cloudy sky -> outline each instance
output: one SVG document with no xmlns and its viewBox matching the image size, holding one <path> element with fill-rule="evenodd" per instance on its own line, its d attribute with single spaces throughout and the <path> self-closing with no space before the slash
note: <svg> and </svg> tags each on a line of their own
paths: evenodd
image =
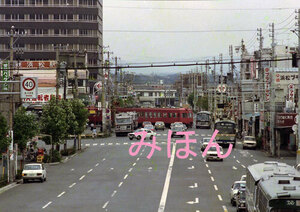
<svg viewBox="0 0 300 212">
<path fill-rule="evenodd" d="M 258 47 L 256 32 L 257 28 L 263 28 L 264 43 L 264 47 L 270 47 L 269 28 L 269 23 L 275 22 L 275 36 L 277 44 L 295 46 L 297 42 L 297 36 L 289 31 L 295 28 L 295 9 L 300 8 L 300 0 L 219 0 L 197 1 L 146 1 L 104 0 L 103 5 L 103 11 L 104 46 L 108 46 L 113 55 L 121 58 L 120 63 L 124 64 L 129 63 L 142 63 L 176 61 L 199 61 L 207 58 L 218 57 L 221 52 L 224 58 L 229 58 L 229 45 L 237 46 L 240 45 L 241 39 L 245 39 L 247 50 L 252 51 Z M 191 70 L 191 67 L 173 67 L 169 68 L 158 68 L 130 70 L 139 73 L 160 73 L 183 72 Z M 234 51 L 235 57 L 239 56 Z"/>
</svg>

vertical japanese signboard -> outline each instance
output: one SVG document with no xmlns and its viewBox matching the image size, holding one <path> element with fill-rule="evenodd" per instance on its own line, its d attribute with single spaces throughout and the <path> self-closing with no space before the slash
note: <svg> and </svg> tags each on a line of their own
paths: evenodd
<svg viewBox="0 0 300 212">
<path fill-rule="evenodd" d="M 270 100 L 270 79 L 271 81 L 270 76 L 270 70 L 269 68 L 265 68 L 264 72 L 265 86 L 265 102 L 269 102 Z"/>
<path fill-rule="evenodd" d="M 2 65 L 1 75 L 2 77 L 2 81 L 8 81 L 9 79 L 9 66 L 8 62 L 3 62 Z M 8 83 L 3 83 L 2 88 L 3 91 L 8 91 Z"/>
<path fill-rule="evenodd" d="M 292 102 L 294 102 L 294 84 L 289 84 L 288 87 L 288 100 Z"/>
</svg>

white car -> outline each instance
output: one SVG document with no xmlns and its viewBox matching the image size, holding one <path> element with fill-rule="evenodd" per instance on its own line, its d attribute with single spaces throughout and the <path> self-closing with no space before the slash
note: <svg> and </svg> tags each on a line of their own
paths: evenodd
<svg viewBox="0 0 300 212">
<path fill-rule="evenodd" d="M 236 199 L 238 192 L 241 188 L 245 188 L 246 186 L 246 181 L 235 181 L 233 185 L 231 186 L 230 195 L 231 201 L 231 203 L 234 207 L 236 204 Z"/>
<path fill-rule="evenodd" d="M 33 164 L 26 164 L 22 172 L 23 183 L 27 183 L 29 179 L 30 180 L 36 180 L 36 179 L 41 181 L 42 182 L 46 181 L 47 173 L 46 175 L 46 170 L 43 164 L 35 163 L 31 163 Z"/>
<path fill-rule="evenodd" d="M 215 146 L 213 146 L 209 148 L 205 157 L 206 159 L 206 161 L 211 160 L 219 160 L 223 161 L 223 159 L 218 156 L 217 150 Z M 220 145 L 219 149 L 220 147 L 220 154 L 223 154 L 223 149 Z"/>
<path fill-rule="evenodd" d="M 245 136 L 242 142 L 243 145 L 243 149 L 247 148 L 251 148 L 255 149 L 257 144 L 256 141 L 255 137 L 251 136 Z"/>
<path fill-rule="evenodd" d="M 240 181 L 246 181 L 246 175 L 242 175 Z"/>
<path fill-rule="evenodd" d="M 128 133 L 128 136 L 130 140 L 133 140 L 134 138 L 138 140 L 140 140 L 142 137 L 142 135 L 137 135 L 136 137 L 135 133 L 141 132 L 145 131 L 147 133 L 145 139 L 149 138 L 151 141 L 155 135 L 156 137 L 156 132 L 153 132 L 152 130 L 141 128 L 142 129 L 137 129 L 137 130 L 131 133 Z"/>
<path fill-rule="evenodd" d="M 201 151 L 204 151 L 208 144 L 211 138 L 207 137 L 205 137 L 203 138 L 201 143 L 202 143 L 201 147 Z"/>
</svg>

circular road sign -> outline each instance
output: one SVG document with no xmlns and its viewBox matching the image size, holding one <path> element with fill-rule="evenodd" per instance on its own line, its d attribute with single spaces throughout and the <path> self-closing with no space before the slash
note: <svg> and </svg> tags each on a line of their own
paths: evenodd
<svg viewBox="0 0 300 212">
<path fill-rule="evenodd" d="M 27 78 L 23 81 L 22 86 L 26 91 L 30 91 L 34 89 L 36 86 L 36 85 L 35 81 L 31 78 Z"/>
</svg>

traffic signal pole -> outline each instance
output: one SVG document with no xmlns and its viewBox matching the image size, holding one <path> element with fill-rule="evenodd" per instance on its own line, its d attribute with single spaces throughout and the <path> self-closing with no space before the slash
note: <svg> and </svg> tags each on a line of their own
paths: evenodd
<svg viewBox="0 0 300 212">
<path fill-rule="evenodd" d="M 300 62 L 299 58 L 300 52 L 300 10 L 299 8 L 297 12 L 298 28 L 298 35 L 297 33 L 298 39 L 298 55 L 297 53 L 298 61 L 298 105 L 298 120 L 299 120 L 300 114 L 300 105 L 299 107 L 300 99 L 300 82 L 299 84 L 300 78 Z M 299 121 L 298 122 L 298 147 L 297 152 L 296 163 L 299 164 L 300 162 L 300 141 L 299 143 L 300 137 L 300 132 Z"/>
</svg>

